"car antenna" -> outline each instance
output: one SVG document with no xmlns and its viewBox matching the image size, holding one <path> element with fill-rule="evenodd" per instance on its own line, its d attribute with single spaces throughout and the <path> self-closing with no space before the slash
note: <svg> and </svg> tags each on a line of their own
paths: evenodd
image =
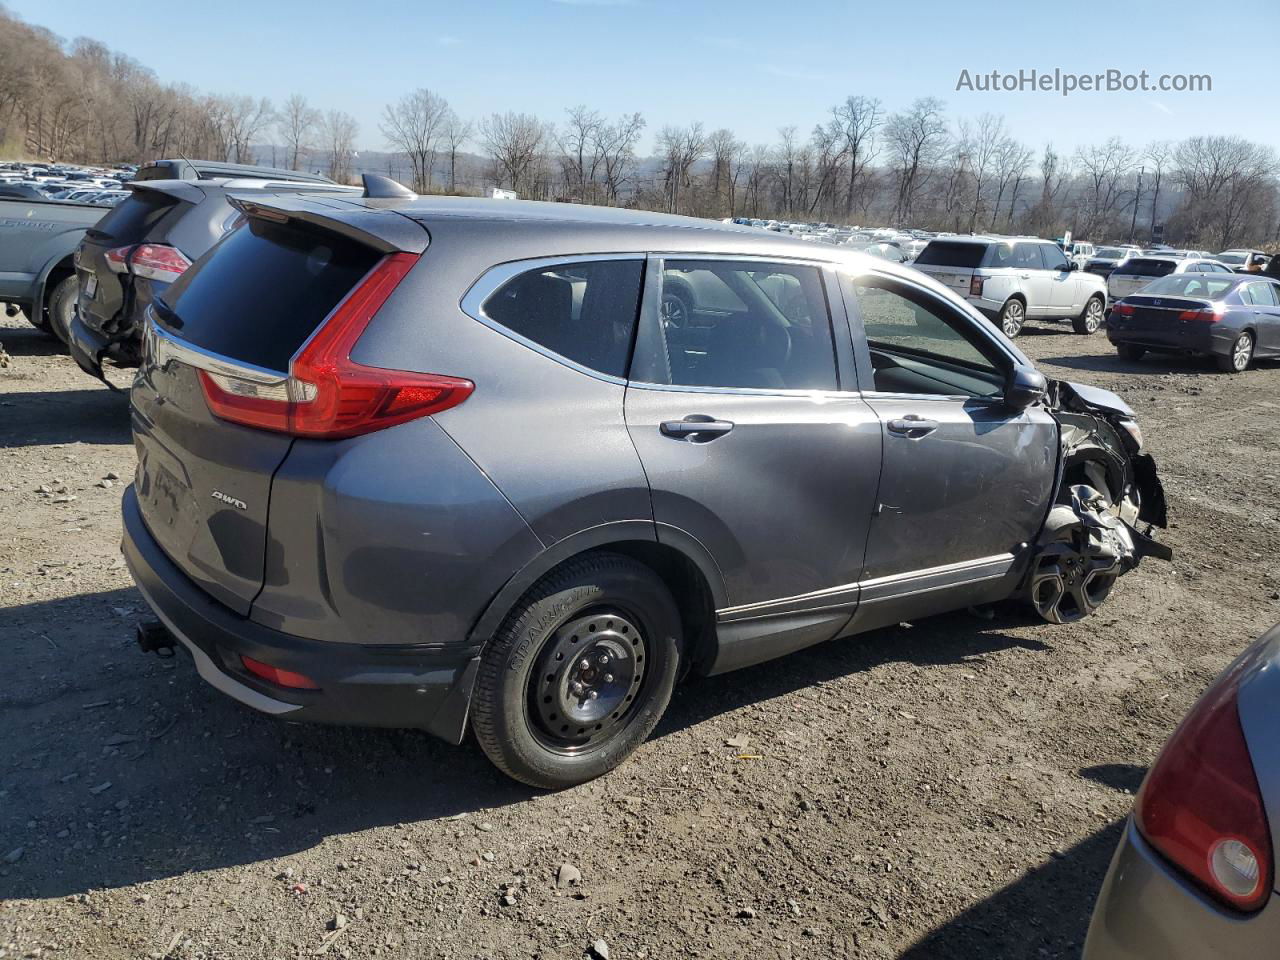
<svg viewBox="0 0 1280 960">
<path fill-rule="evenodd" d="M 364 173 L 362 177 L 365 198 L 398 199 L 416 199 L 416 193 L 398 182 L 388 177 L 376 174 Z"/>
</svg>

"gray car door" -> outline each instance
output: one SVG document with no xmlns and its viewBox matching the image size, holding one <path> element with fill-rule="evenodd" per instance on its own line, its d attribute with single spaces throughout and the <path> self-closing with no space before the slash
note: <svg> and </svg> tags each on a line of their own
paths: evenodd
<svg viewBox="0 0 1280 960">
<path fill-rule="evenodd" d="M 717 611 L 719 643 L 714 672 L 750 663 L 833 637 L 849 618 L 856 601 L 870 516 L 880 470 L 880 423 L 856 390 L 851 346 L 846 334 L 838 348 L 832 336 L 829 301 L 845 327 L 838 286 L 829 268 L 797 260 L 674 256 L 649 259 L 638 335 L 625 401 L 626 423 L 648 478 L 660 542 L 681 535 L 700 540 L 723 574 L 727 605 Z M 700 324 L 674 324 L 659 313 L 666 286 L 717 304 L 716 316 L 703 315 Z"/>
<path fill-rule="evenodd" d="M 1260 355 L 1269 356 L 1280 352 L 1280 288 L 1269 279 L 1248 284 L 1248 292 L 1252 305 L 1255 334 L 1255 352 Z"/>
<path fill-rule="evenodd" d="M 1041 407 L 1013 410 L 1003 403 L 1004 384 L 1014 364 L 1022 361 L 969 312 L 928 288 L 906 280 L 872 272 L 843 277 L 863 395 L 881 422 L 884 440 L 883 468 L 867 547 L 858 620 L 864 627 L 1006 596 L 1020 560 L 1045 519 L 1055 483 L 1059 438 L 1057 422 Z"/>
</svg>

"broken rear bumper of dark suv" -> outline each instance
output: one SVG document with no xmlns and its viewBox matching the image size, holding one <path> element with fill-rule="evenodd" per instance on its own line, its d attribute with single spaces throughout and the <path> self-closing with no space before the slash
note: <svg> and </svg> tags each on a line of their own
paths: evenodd
<svg viewBox="0 0 1280 960">
<path fill-rule="evenodd" d="M 202 678 L 221 691 L 259 711 L 291 720 L 340 724 L 422 729 L 451 743 L 461 743 L 479 651 L 470 646 L 450 645 L 377 646 L 326 642 L 290 635 L 262 626 L 231 611 L 192 583 L 166 556 L 146 528 L 132 484 L 124 492 L 122 553 L 141 593 L 175 641 L 191 655 Z M 242 657 L 309 677 L 318 689 L 281 687 L 248 671 Z"/>
</svg>

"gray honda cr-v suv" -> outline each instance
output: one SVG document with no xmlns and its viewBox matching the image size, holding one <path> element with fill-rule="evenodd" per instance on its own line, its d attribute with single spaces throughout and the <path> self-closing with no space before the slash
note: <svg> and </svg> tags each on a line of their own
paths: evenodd
<svg viewBox="0 0 1280 960">
<path fill-rule="evenodd" d="M 755 231 L 650 213 L 552 204 L 416 197 L 389 181 L 368 177 L 365 198 L 237 200 L 247 218 L 153 303 L 131 405 L 139 468 L 124 498 L 124 555 L 158 621 L 139 628 L 143 648 L 182 645 L 207 681 L 253 708 L 288 718 L 419 728 L 459 743 L 469 728 L 498 767 L 529 784 L 559 788 L 614 767 L 652 731 L 684 672 L 722 673 L 827 640 L 959 607 L 1022 596 L 1052 622 L 1086 617 L 1142 555 L 1166 552 L 1136 527 L 1164 523 L 1164 496 L 1130 410 L 1113 394 L 1043 379 L 1009 341 L 942 285 L 885 261 Z"/>
</svg>

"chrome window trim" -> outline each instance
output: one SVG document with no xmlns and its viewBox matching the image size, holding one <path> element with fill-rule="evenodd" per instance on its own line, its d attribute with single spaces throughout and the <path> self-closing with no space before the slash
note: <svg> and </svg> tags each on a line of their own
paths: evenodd
<svg viewBox="0 0 1280 960">
<path fill-rule="evenodd" d="M 161 328 L 156 321 L 153 308 L 149 306 L 146 311 L 145 344 L 147 354 L 155 365 L 162 367 L 175 360 L 205 372 L 246 380 L 259 385 L 285 387 L 289 380 L 289 374 L 238 361 L 194 345 Z"/>
<path fill-rule="evenodd" d="M 797 604 L 798 611 L 806 612 L 846 602 L 872 603 L 1004 576 L 1012 566 L 1015 558 L 1011 552 L 904 572 L 835 586 L 803 594 L 717 609 L 716 618 L 720 622 L 792 611 L 787 608 Z M 975 573 L 975 576 L 951 579 L 953 574 Z"/>
<path fill-rule="evenodd" d="M 510 261 L 490 267 L 476 279 L 460 300 L 459 307 L 464 314 L 500 334 L 530 349 L 575 371 L 610 384 L 626 386 L 626 379 L 591 368 L 553 351 L 541 344 L 514 331 L 487 315 L 482 307 L 505 284 L 523 273 L 543 268 L 582 263 L 622 261 L 644 261 L 648 254 L 641 252 L 568 255 Z"/>
</svg>

